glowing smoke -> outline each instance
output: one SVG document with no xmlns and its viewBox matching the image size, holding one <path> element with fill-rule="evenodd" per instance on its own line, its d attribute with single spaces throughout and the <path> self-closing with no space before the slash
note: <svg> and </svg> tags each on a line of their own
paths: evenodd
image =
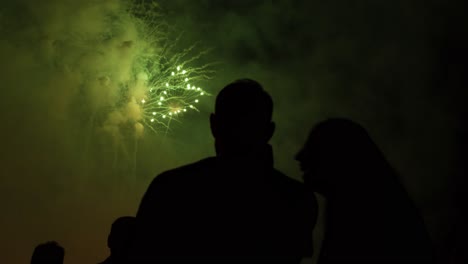
<svg viewBox="0 0 468 264">
<path fill-rule="evenodd" d="M 167 128 L 172 118 L 188 108 L 197 109 L 193 106 L 199 96 L 206 95 L 205 91 L 195 86 L 197 81 L 208 77 L 206 67 L 190 67 L 189 64 L 194 62 L 201 54 L 191 57 L 192 47 L 179 53 L 173 49 L 177 40 L 169 40 L 166 35 L 170 29 L 158 14 L 158 5 L 153 2 L 127 2 L 114 0 L 100 1 L 82 1 L 78 4 L 74 1 L 58 1 L 51 0 L 45 4 L 37 5 L 28 1 L 20 1 L 16 4 L 11 4 L 10 8 L 19 9 L 29 21 L 22 21 L 36 24 L 23 27 L 24 31 L 11 32 L 8 22 L 14 21 L 6 15 L 17 13 L 7 9 L 2 12 L 1 30 L 3 34 L 16 34 L 14 41 L 2 41 L 3 46 L 14 49 L 25 59 L 35 61 L 36 66 L 52 72 L 50 86 L 59 85 L 52 96 L 59 97 L 60 104 L 52 112 L 65 118 L 75 117 L 76 112 L 81 116 L 87 112 L 92 126 L 99 126 L 114 135 L 120 131 L 122 126 L 132 126 L 136 123 L 142 123 L 157 132 L 157 124 Z M 34 50 L 25 51 L 21 49 L 25 41 L 37 43 Z M 22 63 L 18 60 L 24 66 L 30 66 L 29 61 Z"/>
<path fill-rule="evenodd" d="M 34 245 L 49 239 L 56 239 L 66 247 L 68 263 L 82 263 L 95 262 L 105 256 L 108 227 L 116 216 L 134 213 L 142 194 L 148 183 L 158 172 L 187 161 L 192 153 L 176 154 L 171 144 L 162 144 L 162 137 L 152 132 L 166 132 L 170 121 L 181 120 L 191 114 L 206 92 L 198 88 L 209 74 L 206 67 L 197 65 L 196 59 L 203 55 L 193 45 L 181 50 L 176 49 L 177 39 L 169 39 L 168 34 L 172 30 L 158 12 L 158 5 L 150 1 L 135 2 L 116 0 L 46 0 L 42 1 L 21 0 L 2 3 L 0 10 L 0 74 L 2 94 L 0 98 L 2 128 L 0 135 L 2 142 L 0 182 L 2 197 L 0 204 L 6 214 L 0 221 L 1 226 L 17 226 L 0 230 L 5 237 L 1 262 L 10 263 L 27 262 Z M 92 250 L 83 253 L 83 245 L 89 245 Z M 158 104 L 161 94 L 165 94 L 164 103 Z M 94 218 L 96 211 L 101 211 L 99 219 Z M 188 84 L 196 89 L 187 89 Z M 162 117 L 166 110 L 167 118 Z"/>
</svg>

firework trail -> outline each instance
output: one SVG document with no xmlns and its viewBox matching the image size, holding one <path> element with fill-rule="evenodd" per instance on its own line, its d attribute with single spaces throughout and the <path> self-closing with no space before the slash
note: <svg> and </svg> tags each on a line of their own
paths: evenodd
<svg viewBox="0 0 468 264">
<path fill-rule="evenodd" d="M 39 2 L 30 0 L 19 0 L 6 3 L 0 7 L 0 34 L 5 37 L 0 40 L 1 54 L 15 59 L 3 61 L 2 81 L 5 87 L 14 87 L 19 101 L 10 100 L 12 107 L 20 105 L 17 112 L 22 112 L 32 120 L 45 119 L 40 125 L 46 130 L 56 125 L 65 131 L 61 138 L 72 137 L 64 142 L 80 142 L 74 150 L 81 162 L 85 177 L 101 166 L 95 154 L 105 152 L 104 160 L 117 170 L 129 175 L 131 163 L 135 164 L 135 137 L 140 140 L 144 137 L 157 137 L 170 131 L 170 125 L 189 117 L 188 113 L 198 111 L 197 106 L 209 93 L 201 87 L 213 74 L 210 65 L 201 65 L 200 60 L 206 53 L 201 44 L 194 43 L 183 46 L 184 35 L 166 22 L 164 12 L 156 1 L 144 0 L 44 0 Z"/>
</svg>

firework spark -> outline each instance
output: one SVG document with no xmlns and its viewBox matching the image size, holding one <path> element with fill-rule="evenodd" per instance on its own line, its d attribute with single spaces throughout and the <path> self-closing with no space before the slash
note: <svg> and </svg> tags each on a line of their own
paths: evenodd
<svg viewBox="0 0 468 264">
<path fill-rule="evenodd" d="M 212 73 L 209 69 L 211 65 L 206 65 L 195 67 L 190 65 L 194 64 L 207 52 L 201 52 L 194 54 L 195 44 L 181 51 L 176 51 L 176 45 L 180 37 L 174 40 L 168 38 L 169 27 L 160 16 L 158 10 L 159 6 L 154 2 L 134 2 L 132 13 L 139 25 L 145 43 L 149 43 L 138 57 L 135 64 L 134 69 L 136 82 L 142 86 L 143 94 L 134 97 L 142 109 L 141 123 L 156 133 L 161 128 L 169 129 L 170 121 L 180 121 L 182 116 L 190 111 L 198 111 L 197 106 L 203 96 L 210 95 L 207 91 L 198 86 L 199 82 L 210 78 Z M 153 46 L 162 47 L 158 49 Z"/>
<path fill-rule="evenodd" d="M 161 71 L 158 67 L 154 71 L 152 67 L 148 67 L 146 72 L 141 72 L 137 77 L 145 83 L 146 90 L 144 96 L 137 99 L 143 110 L 142 121 L 147 127 L 156 132 L 157 132 L 159 127 L 168 128 L 171 121 L 179 121 L 182 116 L 190 111 L 198 111 L 197 105 L 200 103 L 201 97 L 209 95 L 204 89 L 196 85 L 200 81 L 208 78 L 209 71 L 207 69 L 208 66 L 198 67 L 188 67 L 188 61 L 181 61 L 182 57 L 190 51 L 185 51 L 184 53 L 180 53 L 168 62 L 169 66 Z M 196 59 L 199 55 L 192 58 L 191 60 Z"/>
</svg>

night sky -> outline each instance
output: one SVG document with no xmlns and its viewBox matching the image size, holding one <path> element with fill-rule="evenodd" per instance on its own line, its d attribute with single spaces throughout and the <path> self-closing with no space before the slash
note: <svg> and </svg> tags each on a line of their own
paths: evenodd
<svg viewBox="0 0 468 264">
<path fill-rule="evenodd" d="M 133 55 L 102 52 L 127 41 L 141 42 L 136 30 L 122 30 L 121 34 L 105 43 L 92 38 L 107 30 L 109 14 L 121 14 L 125 8 L 121 1 L 2 0 L 0 7 L 0 75 L 1 85 L 0 138 L 2 142 L 0 174 L 0 263 L 28 263 L 35 245 L 54 239 L 66 248 L 65 263 L 97 263 L 108 255 L 106 242 L 111 223 L 120 215 L 134 215 L 140 200 L 150 181 L 161 172 L 214 154 L 213 140 L 209 128 L 209 115 L 213 109 L 216 93 L 227 83 L 240 78 L 251 78 L 260 82 L 273 98 L 277 130 L 272 140 L 276 167 L 293 178 L 302 178 L 294 156 L 304 142 L 311 127 L 327 117 L 346 117 L 357 121 L 366 127 L 395 169 L 423 216 L 439 254 L 444 255 L 451 246 L 462 245 L 459 240 L 466 228 L 459 225 L 466 217 L 462 194 L 467 185 L 465 160 L 468 143 L 467 128 L 464 122 L 467 112 L 465 103 L 468 78 L 464 68 L 468 62 L 466 37 L 465 1 L 418 1 L 396 0 L 327 1 L 255 0 L 218 1 L 212 0 L 160 0 L 158 12 L 171 28 L 169 40 L 181 36 L 175 48 L 181 50 L 197 42 L 197 49 L 210 51 L 194 64 L 201 65 L 214 62 L 212 79 L 199 82 L 212 96 L 201 99 L 199 113 L 191 112 L 172 125 L 170 132 L 156 134 L 146 129 L 137 137 L 125 130 L 125 126 L 113 126 L 113 134 L 106 133 L 109 123 L 104 113 L 119 100 L 119 94 L 111 89 L 105 90 L 91 84 L 104 67 L 116 78 L 123 78 Z M 125 114 L 131 119 L 134 112 L 128 110 Z"/>
</svg>

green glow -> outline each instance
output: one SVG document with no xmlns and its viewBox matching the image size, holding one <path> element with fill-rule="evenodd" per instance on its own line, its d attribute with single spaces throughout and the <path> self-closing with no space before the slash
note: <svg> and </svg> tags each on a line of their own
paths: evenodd
<svg viewBox="0 0 468 264">
<path fill-rule="evenodd" d="M 146 127 L 155 132 L 168 130 L 171 121 L 181 121 L 188 113 L 187 109 L 199 110 L 190 103 L 198 103 L 200 97 L 210 95 L 206 91 L 197 86 L 198 82 L 208 80 L 213 72 L 209 70 L 211 65 L 196 66 L 198 61 L 206 52 L 195 52 L 195 44 L 182 50 L 175 49 L 180 37 L 176 39 L 169 39 L 168 34 L 170 30 L 166 26 L 165 22 L 160 19 L 159 12 L 154 1 L 144 1 L 134 5 L 132 9 L 135 17 L 139 22 L 139 28 L 144 36 L 145 43 L 152 43 L 139 56 L 138 60 L 134 65 L 134 74 L 140 88 L 143 92 L 135 93 L 135 99 L 141 110 L 141 115 L 137 121 L 142 123 Z"/>
<path fill-rule="evenodd" d="M 172 74 L 154 74 L 149 72 L 149 77 L 145 87 L 150 87 L 140 101 L 140 105 L 143 111 L 142 121 L 145 126 L 156 132 L 159 127 L 168 128 L 171 120 L 175 119 L 179 120 L 182 116 L 182 114 L 187 112 L 186 107 L 198 111 L 198 109 L 188 103 L 191 102 L 199 103 L 198 97 L 204 96 L 207 92 L 200 88 L 196 88 L 188 83 L 185 90 L 185 80 L 189 80 L 184 76 L 189 75 L 192 79 L 196 79 L 199 69 L 189 68 L 182 70 L 182 66 L 176 66 L 176 73 L 170 69 L 166 70 Z M 166 119 L 167 115 L 171 118 Z"/>
</svg>

